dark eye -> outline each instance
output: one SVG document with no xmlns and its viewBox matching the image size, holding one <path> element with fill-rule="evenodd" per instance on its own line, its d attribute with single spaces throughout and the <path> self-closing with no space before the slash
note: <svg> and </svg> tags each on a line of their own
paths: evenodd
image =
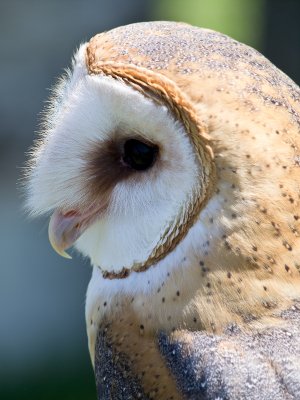
<svg viewBox="0 0 300 400">
<path fill-rule="evenodd" d="M 124 153 L 122 158 L 124 163 L 128 166 L 136 170 L 145 170 L 151 167 L 155 162 L 158 151 L 158 147 L 154 145 L 150 145 L 138 140 L 134 139 L 130 139 L 125 142 L 124 147 Z"/>
</svg>

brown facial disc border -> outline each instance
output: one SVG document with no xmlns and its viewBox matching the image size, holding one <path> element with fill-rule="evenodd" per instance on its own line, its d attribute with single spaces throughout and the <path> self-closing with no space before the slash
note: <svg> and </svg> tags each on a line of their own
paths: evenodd
<svg viewBox="0 0 300 400">
<path fill-rule="evenodd" d="M 122 279 L 127 277 L 132 271 L 139 272 L 144 271 L 162 259 L 174 249 L 185 236 L 198 217 L 200 212 L 208 201 L 212 193 L 216 179 L 216 172 L 213 153 L 205 126 L 197 119 L 197 115 L 191 103 L 174 82 L 160 74 L 143 68 L 125 64 L 112 62 L 93 62 L 94 58 L 89 52 L 89 47 L 87 47 L 87 53 L 86 64 L 90 75 L 98 75 L 109 76 L 117 80 L 124 82 L 155 102 L 167 106 L 173 116 L 182 123 L 193 144 L 197 158 L 199 161 L 199 183 L 191 194 L 187 207 L 181 210 L 178 216 L 167 228 L 164 232 L 147 260 L 135 263 L 130 267 L 123 267 L 121 271 L 117 272 L 108 272 L 99 267 L 104 278 L 111 279 Z"/>
</svg>

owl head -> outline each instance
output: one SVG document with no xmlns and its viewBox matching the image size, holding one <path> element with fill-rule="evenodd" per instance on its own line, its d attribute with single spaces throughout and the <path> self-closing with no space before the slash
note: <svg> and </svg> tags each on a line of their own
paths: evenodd
<svg viewBox="0 0 300 400">
<path fill-rule="evenodd" d="M 64 257 L 69 255 L 64 251 L 73 245 L 95 265 L 101 268 L 105 276 L 125 277 L 132 271 L 142 271 L 162 258 L 176 247 L 195 221 L 201 209 L 206 204 L 213 187 L 214 164 L 212 154 L 204 127 L 197 119 L 192 105 L 172 81 L 155 72 L 131 65 L 118 63 L 90 63 L 93 51 L 87 43 L 79 48 L 74 58 L 72 70 L 67 72 L 55 88 L 44 120 L 43 131 L 33 150 L 28 179 L 28 191 L 27 206 L 33 215 L 50 214 L 49 237 L 53 248 Z"/>
<path fill-rule="evenodd" d="M 33 150 L 29 168 L 27 205 L 32 214 L 50 214 L 49 235 L 53 247 L 62 255 L 73 245 L 109 278 L 123 278 L 133 271 L 141 272 L 180 251 L 182 256 L 195 254 L 195 266 L 205 259 L 205 273 L 214 274 L 218 283 L 220 273 L 231 277 L 233 269 L 253 274 L 255 282 L 277 275 L 286 282 L 299 274 L 299 210 L 299 106 L 300 90 L 292 81 L 255 50 L 217 32 L 172 22 L 149 22 L 125 26 L 97 35 L 81 46 L 75 56 L 72 68 L 55 88 L 46 115 L 41 136 Z M 181 264 L 177 256 L 172 264 Z M 263 284 L 260 289 L 264 295 Z"/>
</svg>

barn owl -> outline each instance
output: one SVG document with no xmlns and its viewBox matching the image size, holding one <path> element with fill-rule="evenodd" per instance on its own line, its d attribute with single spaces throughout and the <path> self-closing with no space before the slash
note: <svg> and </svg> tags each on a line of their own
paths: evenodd
<svg viewBox="0 0 300 400">
<path fill-rule="evenodd" d="M 123 26 L 95 36 L 87 43 L 82 44 L 75 55 L 72 68 L 54 90 L 41 135 L 33 149 L 29 165 L 27 206 L 33 215 L 51 214 L 49 225 L 49 241 L 59 254 L 68 257 L 67 249 L 72 246 L 91 261 L 92 273 L 86 297 L 86 320 L 90 355 L 95 368 L 99 398 L 216 399 L 300 399 L 299 325 L 300 271 L 300 209 L 300 90 L 292 81 L 255 50 L 217 32 L 172 22 L 149 22 Z"/>
</svg>

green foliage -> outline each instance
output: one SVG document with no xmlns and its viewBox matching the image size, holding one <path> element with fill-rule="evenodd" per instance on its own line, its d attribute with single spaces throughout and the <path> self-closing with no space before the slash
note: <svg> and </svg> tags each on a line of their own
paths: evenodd
<svg viewBox="0 0 300 400">
<path fill-rule="evenodd" d="M 28 371 L 21 376 L 17 373 L 13 376 L 7 377 L 0 382 L 0 399 L 7 400 L 15 400 L 19 399 L 26 400 L 96 400 L 96 392 L 94 374 L 89 358 L 88 351 L 83 355 L 76 355 L 73 360 L 56 357 L 52 359 L 48 358 L 48 362 L 42 362 L 39 369 L 35 368 L 31 369 L 29 365 Z"/>
<path fill-rule="evenodd" d="M 92 371 L 89 371 L 89 374 L 80 373 L 70 376 L 66 370 L 66 376 L 59 377 L 52 371 L 49 376 L 41 376 L 37 374 L 36 380 L 32 380 L 20 382 L 16 382 L 15 384 L 4 387 L 0 389 L 0 398 L 7 400 L 15 400 L 17 399 L 28 400 L 96 400 L 96 393 L 94 381 L 94 376 Z"/>
<path fill-rule="evenodd" d="M 156 0 L 152 10 L 153 14 L 153 19 L 162 20 L 172 20 L 186 22 L 195 25 L 219 31 L 247 44 L 259 48 L 263 32 L 263 19 L 265 0 L 173 0 Z"/>
</svg>

